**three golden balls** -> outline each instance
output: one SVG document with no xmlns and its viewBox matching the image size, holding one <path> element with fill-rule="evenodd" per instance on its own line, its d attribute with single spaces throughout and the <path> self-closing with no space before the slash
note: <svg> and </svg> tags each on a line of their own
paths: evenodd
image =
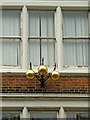
<svg viewBox="0 0 90 120">
<path fill-rule="evenodd" d="M 40 67 L 39 65 L 38 72 L 40 75 L 44 75 L 47 74 L 48 70 L 46 66 L 45 65 L 41 65 Z"/>
<path fill-rule="evenodd" d="M 39 65 L 38 72 L 40 75 L 44 75 L 47 74 L 48 70 L 46 66 L 45 65 L 41 65 L 40 67 Z M 34 71 L 30 69 L 30 71 L 29 69 L 26 73 L 26 78 L 31 79 L 33 79 L 35 76 L 35 72 Z M 51 77 L 53 80 L 58 80 L 60 76 L 60 73 L 59 72 L 54 70 L 53 72 L 52 70 Z"/>
<path fill-rule="evenodd" d="M 35 72 L 32 70 L 28 70 L 26 73 L 26 77 L 29 79 L 33 79 L 35 76 Z"/>
</svg>

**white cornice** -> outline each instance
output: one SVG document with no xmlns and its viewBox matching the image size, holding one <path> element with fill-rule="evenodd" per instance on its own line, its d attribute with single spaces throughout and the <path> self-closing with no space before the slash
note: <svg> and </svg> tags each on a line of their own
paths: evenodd
<svg viewBox="0 0 90 120">
<path fill-rule="evenodd" d="M 1 1 L 0 4 L 2 6 L 24 6 L 22 5 L 31 6 L 51 6 L 55 7 L 59 6 L 64 7 L 88 7 L 89 3 L 89 1 L 20 1 L 16 0 L 12 1 L 8 0 L 3 0 L 5 1 Z"/>
<path fill-rule="evenodd" d="M 34 101 L 39 100 L 47 100 L 52 101 L 56 100 L 63 101 L 61 100 L 66 101 L 70 100 L 75 101 L 75 100 L 78 101 L 83 100 L 88 101 L 88 100 L 90 97 L 88 94 L 63 94 L 55 93 L 57 94 L 53 93 L 52 94 L 48 93 L 37 93 L 36 94 L 34 93 L 29 94 L 31 93 L 28 94 L 20 93 L 21 94 L 17 93 L 9 94 L 11 93 L 7 94 L 9 93 L 5 94 L 0 94 L 0 98 L 3 100 L 25 100 L 23 101 L 28 100 L 36 100 Z"/>
<path fill-rule="evenodd" d="M 84 95 L 70 94 L 57 94 L 51 93 L 53 94 L 46 93 L 48 94 L 42 93 L 27 94 L 19 93 L 21 94 L 17 93 L 19 94 L 11 93 L 13 94 L 0 94 L 1 102 L 2 102 L 0 106 L 2 107 L 2 110 L 6 111 L 8 110 L 13 111 L 17 110 L 21 111 L 25 106 L 29 111 L 41 111 L 39 110 L 44 111 L 42 110 L 47 111 L 59 111 L 59 110 L 62 106 L 65 110 L 69 111 L 73 111 L 72 110 L 74 111 L 76 110 L 83 111 L 88 111 L 89 105 L 88 107 L 89 102 L 88 104 L 89 101 L 88 101 L 90 97 L 88 95 L 82 94 Z"/>
</svg>

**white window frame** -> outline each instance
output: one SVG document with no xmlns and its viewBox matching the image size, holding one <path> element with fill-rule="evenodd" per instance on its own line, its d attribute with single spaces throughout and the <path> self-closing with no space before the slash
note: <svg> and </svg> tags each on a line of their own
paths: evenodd
<svg viewBox="0 0 90 120">
<path fill-rule="evenodd" d="M 76 67 L 64 68 L 63 65 L 63 42 L 62 29 L 63 31 L 62 24 L 62 11 L 65 10 L 88 10 L 88 2 L 90 1 L 61 1 L 55 2 L 57 1 L 49 2 L 51 1 L 39 2 L 30 2 L 30 4 L 27 0 L 27 2 L 22 2 L 18 3 L 18 1 L 16 2 L 9 2 L 9 0 L 6 2 L 0 2 L 1 10 L 2 8 L 9 9 L 21 9 L 22 7 L 21 24 L 21 36 L 22 42 L 21 49 L 23 50 L 21 54 L 22 54 L 21 61 L 21 66 L 20 68 L 16 67 L 7 66 L 3 68 L 3 66 L 1 67 L 0 72 L 4 72 L 19 73 L 25 73 L 29 68 L 29 64 L 28 53 L 27 51 L 29 50 L 28 41 L 29 36 L 28 35 L 28 10 L 56 10 L 55 17 L 55 29 L 56 45 L 56 61 L 57 67 L 56 69 L 61 73 L 88 73 L 88 67 Z M 49 72 L 53 71 L 52 70 L 52 68 L 49 68 Z M 37 72 L 37 68 L 34 68 L 34 71 Z"/>
</svg>

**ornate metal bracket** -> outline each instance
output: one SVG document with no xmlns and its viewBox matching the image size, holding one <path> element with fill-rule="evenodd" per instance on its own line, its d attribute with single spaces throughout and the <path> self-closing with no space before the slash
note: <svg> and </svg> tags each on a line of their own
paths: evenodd
<svg viewBox="0 0 90 120">
<path fill-rule="evenodd" d="M 60 74 L 58 74 L 60 73 L 56 71 L 56 64 L 55 62 L 54 68 L 52 72 L 53 73 L 47 73 L 48 71 L 47 67 L 44 65 L 44 58 L 42 58 L 42 65 L 40 65 L 38 69 L 38 73 L 35 73 L 32 69 L 32 65 L 30 61 L 30 71 L 29 69 L 26 73 L 26 77 L 29 79 L 33 79 L 35 76 L 41 83 L 41 87 L 44 88 L 44 84 L 47 79 L 51 76 L 52 79 L 55 80 L 59 79 Z"/>
</svg>

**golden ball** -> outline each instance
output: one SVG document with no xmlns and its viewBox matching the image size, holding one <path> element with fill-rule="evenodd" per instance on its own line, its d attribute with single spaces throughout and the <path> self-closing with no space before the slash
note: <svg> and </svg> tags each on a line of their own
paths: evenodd
<svg viewBox="0 0 90 120">
<path fill-rule="evenodd" d="M 39 65 L 38 72 L 40 75 L 45 75 L 48 71 L 47 67 L 45 65 L 41 65 L 40 67 Z"/>
<path fill-rule="evenodd" d="M 35 72 L 32 70 L 28 70 L 26 73 L 26 77 L 29 79 L 33 79 L 35 76 Z"/>
<path fill-rule="evenodd" d="M 53 71 L 51 74 L 51 78 L 54 80 L 58 80 L 60 76 L 59 72 L 57 71 Z"/>
</svg>

